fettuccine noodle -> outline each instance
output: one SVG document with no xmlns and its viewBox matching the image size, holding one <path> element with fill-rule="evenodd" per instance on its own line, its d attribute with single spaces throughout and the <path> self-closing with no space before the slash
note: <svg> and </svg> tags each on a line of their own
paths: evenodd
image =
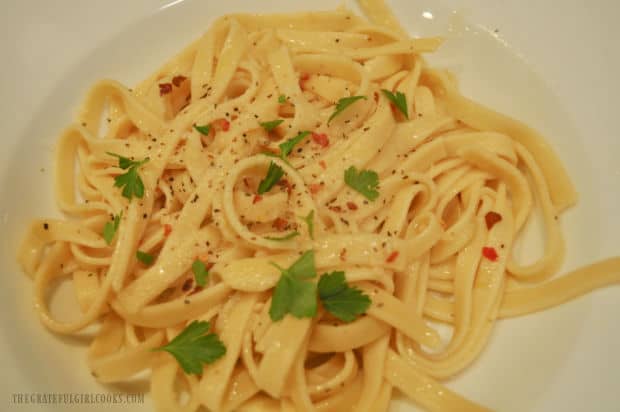
<svg viewBox="0 0 620 412">
<path fill-rule="evenodd" d="M 202 406 L 213 411 L 386 411 L 396 389 L 428 411 L 487 411 L 440 384 L 468 367 L 481 353 L 497 320 L 543 310 L 620 280 L 620 259 L 613 258 L 550 280 L 562 263 L 565 248 L 557 216 L 576 202 L 577 195 L 557 155 L 539 134 L 523 124 L 462 97 L 451 72 L 429 68 L 422 56 L 440 47 L 441 38 L 410 38 L 381 0 L 359 0 L 368 20 L 345 10 L 279 15 L 229 15 L 217 19 L 206 33 L 132 90 L 109 79 L 93 85 L 73 124 L 61 135 L 56 152 L 55 190 L 59 208 L 71 218 L 64 220 L 42 219 L 32 222 L 18 258 L 34 282 L 36 306 L 42 323 L 56 334 L 74 334 L 93 324 L 100 326 L 88 352 L 88 367 L 102 383 L 121 382 L 150 369 L 151 392 L 157 411 L 195 411 Z M 348 324 L 319 307 L 316 317 L 271 320 L 269 310 L 280 274 L 272 262 L 286 268 L 305 251 L 313 249 L 318 272 L 345 271 L 347 283 L 372 299 L 366 313 Z M 168 343 L 194 320 L 209 321 L 226 348 L 226 354 L 197 374 L 185 374 L 170 353 L 150 350 Z M 540 205 L 546 235 L 544 255 L 532 264 L 522 265 L 510 253 L 536 203 Z M 50 312 L 47 294 L 58 278 L 72 279 L 81 315 L 76 321 L 62 321 Z M 114 181 L 122 172 L 111 153 L 146 162 L 137 170 L 144 183 L 144 196 L 128 199 Z M 351 166 L 379 174 L 378 199 L 370 200 L 344 182 L 343 176 Z M 284 176 L 273 189 L 259 197 L 257 187 L 272 163 L 284 170 Z M 279 145 L 305 130 L 312 132 L 284 158 L 263 153 L 279 153 Z M 204 288 L 197 285 L 191 267 L 196 258 L 209 264 L 209 278 Z M 404 94 L 408 110 L 401 114 L 382 90 Z M 104 226 L 117 214 L 120 218 L 113 243 L 103 239 Z M 364 96 L 331 119 L 339 98 Z M 433 322 L 449 325 L 453 332 L 448 341 L 442 341 Z M 137 250 L 156 256 L 151 265 L 136 260 Z M 283 119 L 273 131 L 266 131 L 261 122 Z M 202 125 L 212 125 L 208 134 L 194 128 Z M 303 217 L 314 214 L 313 228 Z"/>
</svg>

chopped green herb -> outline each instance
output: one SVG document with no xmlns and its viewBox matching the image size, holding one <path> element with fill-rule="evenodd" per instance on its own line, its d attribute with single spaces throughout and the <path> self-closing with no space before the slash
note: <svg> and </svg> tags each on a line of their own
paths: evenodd
<svg viewBox="0 0 620 412">
<path fill-rule="evenodd" d="M 295 263 L 286 270 L 274 264 L 281 272 L 281 276 L 275 288 L 269 312 L 270 318 L 274 321 L 280 321 L 288 312 L 297 318 L 310 317 L 315 316 L 317 311 L 316 283 L 310 280 L 317 276 L 314 260 L 314 251 L 308 251 L 301 256 Z"/>
<path fill-rule="evenodd" d="M 290 163 L 287 159 L 284 159 L 279 156 L 281 155 L 271 152 L 267 151 L 263 151 L 265 152 L 260 153 L 268 157 L 272 157 L 281 159 L 283 162 L 292 167 Z"/>
<path fill-rule="evenodd" d="M 273 162 L 270 162 L 266 177 L 259 183 L 258 190 L 258 194 L 263 194 L 271 190 L 274 185 L 279 181 L 284 174 L 284 170 L 279 166 Z"/>
<path fill-rule="evenodd" d="M 282 124 L 284 120 L 280 119 L 279 119 L 271 121 L 259 123 L 261 127 L 263 127 L 267 132 L 271 132 L 272 131 L 281 124 Z"/>
<path fill-rule="evenodd" d="M 363 170 L 358 172 L 355 166 L 351 166 L 345 171 L 344 178 L 346 184 L 361 194 L 369 200 L 374 201 L 379 196 L 379 192 L 376 190 L 379 184 L 378 174 L 371 170 Z"/>
<path fill-rule="evenodd" d="M 192 270 L 197 285 L 202 287 L 206 286 L 206 283 L 209 272 L 205 264 L 201 260 L 197 259 L 192 263 Z"/>
<path fill-rule="evenodd" d="M 201 126 L 195 125 L 194 126 L 195 130 L 196 130 L 200 133 L 207 136 L 210 134 L 211 126 L 210 124 L 209 124 Z"/>
<path fill-rule="evenodd" d="M 341 113 L 348 107 L 357 101 L 361 99 L 367 99 L 367 97 L 365 96 L 352 96 L 350 97 L 342 98 L 337 102 L 336 107 L 334 112 L 330 117 L 328 121 L 328 124 L 337 116 Z"/>
<path fill-rule="evenodd" d="M 308 228 L 308 231 L 310 238 L 314 240 L 314 210 L 311 210 L 309 214 L 305 217 L 301 217 L 305 222 Z"/>
<path fill-rule="evenodd" d="M 137 164 L 139 163 L 132 160 L 126 157 L 110 152 L 105 152 L 109 155 L 118 158 L 119 162 L 118 166 L 122 169 L 125 170 L 132 167 Z"/>
<path fill-rule="evenodd" d="M 282 94 L 278 97 L 278 103 L 281 104 L 285 104 L 287 102 L 288 98 L 286 95 Z"/>
<path fill-rule="evenodd" d="M 210 328 L 210 323 L 202 321 L 194 321 L 171 341 L 167 345 L 154 349 L 154 351 L 167 351 L 175 358 L 183 370 L 189 374 L 201 374 L 203 370 L 204 364 L 211 364 L 226 354 L 226 349 L 223 343 L 215 333 L 206 334 Z"/>
<path fill-rule="evenodd" d="M 263 194 L 269 191 L 281 178 L 284 174 L 284 170 L 279 166 L 273 162 L 271 162 L 265 178 L 259 183 L 258 194 Z M 279 155 L 269 152 L 263 152 L 264 155 L 271 157 L 278 157 L 290 166 L 290 164 L 286 159 L 286 157 L 298 143 L 311 133 L 307 131 L 302 131 L 296 136 L 279 145 L 281 153 Z"/>
<path fill-rule="evenodd" d="M 103 235 L 104 239 L 108 245 L 112 245 L 111 244 L 120 224 L 120 222 L 122 215 L 122 211 L 119 215 L 115 215 L 112 222 L 106 222 L 103 231 Z"/>
<path fill-rule="evenodd" d="M 287 234 L 287 235 L 280 237 L 265 237 L 265 239 L 273 241 L 286 241 L 294 238 L 300 235 L 300 233 L 296 231 L 292 232 Z"/>
<path fill-rule="evenodd" d="M 371 303 L 371 299 L 359 289 L 348 285 L 346 281 L 344 272 L 336 271 L 329 274 L 323 274 L 320 279 L 318 285 L 318 293 L 323 306 L 327 311 L 337 318 L 345 322 L 350 322 L 356 319 L 360 315 L 365 313 Z"/>
<path fill-rule="evenodd" d="M 280 157 L 284 158 L 288 156 L 295 146 L 299 143 L 306 137 L 311 133 L 308 131 L 303 131 L 294 137 L 279 145 L 281 152 Z"/>
<path fill-rule="evenodd" d="M 388 90 L 384 89 L 383 88 L 382 92 L 401 113 L 408 119 L 408 109 L 407 105 L 406 96 L 402 93 L 397 91 L 395 94 Z"/>
<path fill-rule="evenodd" d="M 106 153 L 119 159 L 119 167 L 128 172 L 115 177 L 115 187 L 123 188 L 122 195 L 130 200 L 134 196 L 141 199 L 144 195 L 144 184 L 138 172 L 139 167 L 140 167 L 149 161 L 148 157 L 141 161 L 135 161 L 125 157 L 109 152 Z"/>
<path fill-rule="evenodd" d="M 154 260 L 154 256 L 145 252 L 138 250 L 136 253 L 136 258 L 142 263 L 148 266 L 152 264 Z"/>
</svg>

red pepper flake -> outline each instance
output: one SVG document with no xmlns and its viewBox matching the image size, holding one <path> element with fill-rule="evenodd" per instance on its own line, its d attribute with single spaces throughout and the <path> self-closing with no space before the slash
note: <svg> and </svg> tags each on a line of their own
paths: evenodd
<svg viewBox="0 0 620 412">
<path fill-rule="evenodd" d="M 398 251 L 394 251 L 387 257 L 386 261 L 387 263 L 391 263 L 395 261 L 399 255 L 399 253 Z"/>
<path fill-rule="evenodd" d="M 498 257 L 498 255 L 494 247 L 483 247 L 482 252 L 483 256 L 489 260 L 492 261 L 497 261 Z"/>
<path fill-rule="evenodd" d="M 494 211 L 489 211 L 485 216 L 485 220 L 487 228 L 488 229 L 490 230 L 494 225 L 502 220 L 502 216 Z"/>
<path fill-rule="evenodd" d="M 329 146 L 329 139 L 326 133 L 318 133 L 312 132 L 312 137 L 313 141 L 319 145 L 324 148 Z"/>
<path fill-rule="evenodd" d="M 286 179 L 281 179 L 277 184 L 282 187 L 285 187 L 288 195 L 291 195 L 292 191 L 292 186 L 288 180 Z"/>
<path fill-rule="evenodd" d="M 163 96 L 171 92 L 172 90 L 172 84 L 170 83 L 160 83 L 159 86 L 160 96 Z"/>
<path fill-rule="evenodd" d="M 230 128 L 230 122 L 227 120 L 223 118 L 219 118 L 219 119 L 214 120 L 212 124 L 217 130 L 228 131 Z"/>
<path fill-rule="evenodd" d="M 348 203 L 347 201 L 347 206 L 349 210 L 357 210 L 358 208 L 358 206 L 353 202 L 349 201 Z"/>
<path fill-rule="evenodd" d="M 178 75 L 172 78 L 172 84 L 176 87 L 180 87 L 181 84 L 187 79 L 186 77 L 181 75 Z"/>
<path fill-rule="evenodd" d="M 341 213 L 342 212 L 342 208 L 339 206 L 330 206 L 329 209 L 330 210 L 337 213 Z"/>
<path fill-rule="evenodd" d="M 289 225 L 287 220 L 279 217 L 275 219 L 272 225 L 272 227 L 278 230 L 278 231 L 282 231 L 286 230 Z"/>
<path fill-rule="evenodd" d="M 261 201 L 262 200 L 262 196 L 257 194 L 257 195 L 254 196 L 252 203 L 255 204 Z"/>
<path fill-rule="evenodd" d="M 165 224 L 164 227 L 164 234 L 166 237 L 170 235 L 172 231 L 172 226 L 169 224 Z"/>
<path fill-rule="evenodd" d="M 303 73 L 300 75 L 299 84 L 300 87 L 303 91 L 305 88 L 305 84 L 310 77 L 311 76 L 307 73 Z"/>
<path fill-rule="evenodd" d="M 207 270 L 211 270 L 211 268 L 216 264 L 213 262 L 207 262 L 205 265 L 205 266 Z"/>
<path fill-rule="evenodd" d="M 321 167 L 325 170 L 327 167 L 326 162 L 323 160 L 321 160 L 318 162 Z"/>
<path fill-rule="evenodd" d="M 318 193 L 322 188 L 322 185 L 318 184 L 312 184 L 308 186 L 310 187 L 309 188 L 311 193 L 314 194 Z"/>
</svg>

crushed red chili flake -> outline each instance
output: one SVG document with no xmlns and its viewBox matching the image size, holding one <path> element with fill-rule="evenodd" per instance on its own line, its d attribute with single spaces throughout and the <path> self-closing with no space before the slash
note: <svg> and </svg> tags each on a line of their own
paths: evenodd
<svg viewBox="0 0 620 412">
<path fill-rule="evenodd" d="M 309 188 L 311 193 L 314 194 L 318 193 L 322 188 L 322 185 L 318 184 L 312 184 L 308 186 L 310 187 Z"/>
<path fill-rule="evenodd" d="M 299 85 L 302 90 L 304 90 L 306 81 L 309 80 L 310 76 L 308 73 L 302 73 L 300 76 L 299 81 Z"/>
<path fill-rule="evenodd" d="M 347 201 L 347 206 L 349 210 L 357 210 L 358 208 L 358 206 L 353 202 L 349 201 L 348 203 Z"/>
<path fill-rule="evenodd" d="M 174 77 L 173 76 L 172 83 L 175 87 L 179 87 L 187 78 L 186 77 L 181 75 L 178 75 Z"/>
<path fill-rule="evenodd" d="M 279 217 L 275 219 L 272 225 L 272 227 L 278 230 L 278 231 L 282 231 L 286 230 L 289 225 L 287 220 Z"/>
<path fill-rule="evenodd" d="M 394 251 L 387 257 L 386 261 L 387 263 L 391 263 L 395 261 L 399 255 L 399 253 L 398 251 Z"/>
<path fill-rule="evenodd" d="M 330 210 L 337 213 L 341 213 L 342 212 L 342 208 L 339 206 L 330 206 L 329 209 Z"/>
<path fill-rule="evenodd" d="M 277 184 L 282 187 L 285 187 L 288 195 L 290 195 L 292 192 L 292 186 L 288 180 L 286 179 L 281 179 Z"/>
<path fill-rule="evenodd" d="M 498 255 L 494 247 L 483 247 L 482 252 L 483 256 L 489 260 L 494 261 L 498 260 Z"/>
<path fill-rule="evenodd" d="M 217 130 L 228 131 L 230 128 L 230 122 L 227 120 L 223 118 L 219 118 L 219 119 L 214 120 L 212 124 Z"/>
<path fill-rule="evenodd" d="M 485 216 L 485 220 L 487 228 L 488 229 L 490 230 L 494 225 L 502 220 L 502 216 L 494 211 L 489 211 Z"/>
<path fill-rule="evenodd" d="M 257 195 L 254 196 L 252 203 L 255 204 L 261 201 L 262 200 L 262 196 L 257 194 Z"/>
<path fill-rule="evenodd" d="M 318 162 L 320 166 L 324 169 L 328 168 L 327 167 L 326 162 L 323 160 L 321 160 Z"/>
<path fill-rule="evenodd" d="M 165 236 L 169 236 L 171 234 L 172 230 L 172 226 L 169 224 L 165 224 L 164 227 L 164 234 Z"/>
<path fill-rule="evenodd" d="M 312 137 L 313 141 L 319 145 L 324 148 L 329 146 L 329 139 L 326 133 L 318 133 L 312 132 Z"/>
<path fill-rule="evenodd" d="M 172 84 L 170 83 L 160 83 L 159 86 L 160 96 L 163 96 L 171 92 L 172 90 Z"/>
</svg>

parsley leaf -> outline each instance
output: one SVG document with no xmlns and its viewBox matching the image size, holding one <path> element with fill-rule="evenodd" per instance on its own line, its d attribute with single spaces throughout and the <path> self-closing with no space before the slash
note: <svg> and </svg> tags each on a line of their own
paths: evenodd
<svg viewBox="0 0 620 412">
<path fill-rule="evenodd" d="M 276 285 L 273 293 L 271 305 L 269 311 L 270 317 L 274 322 L 283 319 L 286 314 L 288 313 L 293 300 L 293 288 L 292 284 L 294 280 L 283 274 L 278 281 Z"/>
<path fill-rule="evenodd" d="M 206 334 L 210 328 L 209 322 L 199 321 L 194 321 L 182 331 L 182 332 L 166 345 L 152 350 L 155 351 L 167 351 L 176 359 L 184 371 L 189 374 L 201 374 L 203 370 L 203 365 L 212 363 L 225 355 L 226 349 L 223 343 L 215 333 Z"/>
<path fill-rule="evenodd" d="M 308 232 L 310 236 L 311 239 L 314 240 L 314 210 L 311 210 L 309 214 L 307 216 L 303 217 L 304 216 L 301 217 L 305 222 L 308 228 Z"/>
<path fill-rule="evenodd" d="M 311 133 L 308 131 L 303 131 L 299 133 L 299 134 L 283 143 L 279 145 L 281 152 L 280 157 L 284 158 L 288 156 L 295 146 L 299 143 L 306 137 Z"/>
<path fill-rule="evenodd" d="M 112 222 L 106 222 L 103 231 L 103 235 L 104 239 L 108 245 L 111 245 L 113 239 L 120 224 L 120 222 L 122 215 L 122 211 L 119 215 L 115 215 Z"/>
<path fill-rule="evenodd" d="M 202 287 L 206 286 L 206 282 L 209 272 L 205 264 L 201 260 L 197 259 L 192 263 L 192 270 L 197 285 Z"/>
<path fill-rule="evenodd" d="M 346 282 L 344 272 L 336 271 L 329 274 L 326 273 L 322 275 L 318 283 L 318 293 L 323 306 L 330 313 L 337 318 L 345 322 L 350 322 L 356 319 L 358 315 L 364 314 L 371 303 L 371 299 L 359 289 L 355 287 L 350 287 Z"/>
<path fill-rule="evenodd" d="M 211 125 L 209 124 L 201 126 L 195 125 L 194 126 L 195 130 L 196 130 L 200 133 L 207 136 L 209 135 L 211 129 Z"/>
<path fill-rule="evenodd" d="M 280 119 L 279 119 L 271 121 L 259 123 L 261 127 L 263 127 L 267 132 L 271 132 L 272 131 L 281 124 L 282 124 L 284 120 Z"/>
<path fill-rule="evenodd" d="M 284 170 L 279 166 L 273 162 L 270 162 L 266 177 L 260 181 L 258 188 L 258 194 L 263 194 L 271 190 L 271 189 L 281 178 L 284 174 Z"/>
<path fill-rule="evenodd" d="M 140 161 L 135 161 L 125 157 L 109 152 L 106 153 L 119 159 L 119 167 L 128 172 L 115 177 L 115 182 L 114 186 L 123 188 L 122 195 L 130 200 L 134 196 L 141 199 L 144 195 L 144 184 L 138 173 L 138 169 L 143 165 L 149 161 L 148 157 Z"/>
<path fill-rule="evenodd" d="M 278 97 L 278 103 L 281 104 L 285 104 L 287 102 L 288 98 L 286 95 L 282 94 Z"/>
<path fill-rule="evenodd" d="M 358 172 L 357 168 L 355 166 L 351 166 L 345 171 L 344 178 L 346 184 L 361 194 L 369 200 L 374 201 L 379 196 L 379 192 L 376 190 L 379 184 L 378 174 L 371 170 L 363 170 Z"/>
<path fill-rule="evenodd" d="M 155 259 L 154 256 L 148 253 L 138 250 L 136 253 L 136 258 L 142 263 L 146 265 L 151 265 Z"/>
<path fill-rule="evenodd" d="M 273 162 L 271 162 L 265 178 L 259 183 L 258 194 L 263 194 L 271 190 L 271 189 L 281 178 L 285 174 L 282 168 Z M 286 159 L 286 157 L 298 143 L 311 133 L 307 131 L 302 131 L 296 136 L 279 145 L 281 153 L 277 155 L 270 152 L 263 152 L 264 155 L 271 157 L 279 157 L 286 163 L 290 165 Z"/>
<path fill-rule="evenodd" d="M 136 167 L 131 167 L 127 173 L 120 175 L 115 178 L 115 184 L 114 186 L 123 188 L 122 195 L 130 200 L 134 195 L 135 197 L 142 198 L 144 194 L 144 185 L 139 175 Z"/>
<path fill-rule="evenodd" d="M 265 239 L 273 241 L 286 241 L 296 237 L 300 235 L 300 233 L 296 231 L 289 233 L 288 234 L 281 237 L 265 237 Z"/>
<path fill-rule="evenodd" d="M 342 112 L 348 107 L 357 101 L 361 99 L 365 99 L 366 101 L 367 97 L 365 96 L 352 96 L 350 97 L 342 98 L 337 102 L 336 107 L 334 112 L 330 117 L 328 121 L 328 124 L 338 115 Z"/>
<path fill-rule="evenodd" d="M 317 274 L 314 259 L 314 252 L 311 250 L 304 253 L 298 260 L 294 262 L 292 266 L 287 269 L 286 272 L 293 277 L 297 279 L 308 279 L 316 277 Z"/>
<path fill-rule="evenodd" d="M 383 94 L 387 97 L 396 108 L 405 116 L 405 118 L 409 119 L 408 115 L 408 111 L 406 97 L 403 93 L 397 91 L 395 94 L 388 90 L 382 89 Z"/>
<path fill-rule="evenodd" d="M 105 152 L 109 155 L 118 158 L 119 162 L 119 167 L 124 170 L 125 170 L 133 166 L 136 162 L 126 157 L 110 152 Z"/>
<path fill-rule="evenodd" d="M 309 251 L 305 253 L 295 262 L 288 269 L 284 269 L 274 264 L 281 272 L 281 276 L 275 288 L 269 312 L 270 318 L 274 321 L 280 321 L 288 312 L 297 318 L 310 317 L 316 316 L 317 308 L 316 289 L 318 285 L 309 279 L 316 277 L 316 268 L 314 262 L 314 251 Z"/>
</svg>

